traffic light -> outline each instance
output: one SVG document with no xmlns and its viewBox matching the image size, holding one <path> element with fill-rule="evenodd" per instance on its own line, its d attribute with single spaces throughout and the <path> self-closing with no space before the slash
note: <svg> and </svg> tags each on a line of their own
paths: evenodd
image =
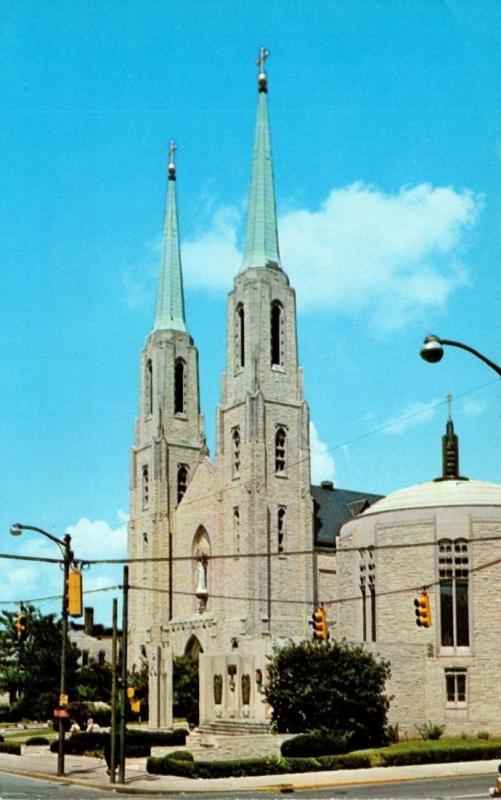
<svg viewBox="0 0 501 800">
<path fill-rule="evenodd" d="M 320 605 L 314 612 L 312 616 L 311 623 L 313 627 L 313 639 L 324 641 L 329 639 L 329 635 L 326 610 Z"/>
<path fill-rule="evenodd" d="M 68 605 L 68 614 L 73 617 L 81 617 L 83 613 L 82 584 L 82 577 L 77 565 L 73 565 L 68 577 L 68 593 L 67 597 Z"/>
<path fill-rule="evenodd" d="M 22 605 L 16 619 L 17 640 L 20 642 L 24 642 L 28 636 L 27 625 L 27 616 Z"/>
<path fill-rule="evenodd" d="M 423 627 L 427 628 L 431 626 L 431 612 L 429 595 L 426 591 L 422 591 L 414 601 L 416 618 L 416 623 L 419 627 Z"/>
<path fill-rule="evenodd" d="M 127 697 L 129 701 L 130 707 L 132 712 L 139 714 L 141 707 L 141 701 L 135 697 L 136 689 L 135 687 L 127 687 Z"/>
</svg>

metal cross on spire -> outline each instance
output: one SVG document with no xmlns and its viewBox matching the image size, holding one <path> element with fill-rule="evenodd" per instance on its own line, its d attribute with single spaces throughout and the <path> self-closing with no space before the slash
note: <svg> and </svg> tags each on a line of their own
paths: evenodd
<svg viewBox="0 0 501 800">
<path fill-rule="evenodd" d="M 265 60 L 269 57 L 270 53 L 264 46 L 261 46 L 258 57 L 256 63 L 259 67 L 258 84 L 260 92 L 267 92 L 267 78 L 265 70 Z"/>
<path fill-rule="evenodd" d="M 174 159 L 175 153 L 177 146 L 175 140 L 170 140 L 169 145 L 169 157 L 168 170 L 169 180 L 175 180 L 176 176 L 176 167 Z"/>
</svg>

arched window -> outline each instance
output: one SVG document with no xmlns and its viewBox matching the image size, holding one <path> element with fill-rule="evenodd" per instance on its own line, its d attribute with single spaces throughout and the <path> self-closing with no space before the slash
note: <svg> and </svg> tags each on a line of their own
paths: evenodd
<svg viewBox="0 0 501 800">
<path fill-rule="evenodd" d="M 276 473 L 281 473 L 285 472 L 286 466 L 286 441 L 287 435 L 285 429 L 282 427 L 278 427 L 275 438 L 275 469 Z"/>
<path fill-rule="evenodd" d="M 286 522 L 286 507 L 279 507 L 277 517 L 277 548 L 279 553 L 284 552 L 285 548 Z"/>
<path fill-rule="evenodd" d="M 177 501 L 179 505 L 186 491 L 188 482 L 188 467 L 185 464 L 179 465 L 177 475 Z"/>
<path fill-rule="evenodd" d="M 280 302 L 274 301 L 271 306 L 271 365 L 283 366 L 283 355 L 283 308 Z"/>
<path fill-rule="evenodd" d="M 469 553 L 468 542 L 463 539 L 452 540 L 444 539 L 439 542 L 439 578 L 441 643 L 443 647 L 469 647 Z"/>
<path fill-rule="evenodd" d="M 240 303 L 236 308 L 235 331 L 235 345 L 236 363 L 237 367 L 244 367 L 245 363 L 245 317 L 244 306 Z"/>
<path fill-rule="evenodd" d="M 238 427 L 233 429 L 232 436 L 232 473 L 234 477 L 238 476 L 240 473 L 240 432 Z"/>
<path fill-rule="evenodd" d="M 148 359 L 146 363 L 145 374 L 145 412 L 146 416 L 150 416 L 153 411 L 153 391 L 152 360 Z"/>
<path fill-rule="evenodd" d="M 142 468 L 142 504 L 143 508 L 147 508 L 149 503 L 149 473 L 148 466 L 144 465 Z"/>
<path fill-rule="evenodd" d="M 186 365 L 184 359 L 178 358 L 175 363 L 174 398 L 174 414 L 181 414 L 185 413 L 186 399 Z"/>
</svg>

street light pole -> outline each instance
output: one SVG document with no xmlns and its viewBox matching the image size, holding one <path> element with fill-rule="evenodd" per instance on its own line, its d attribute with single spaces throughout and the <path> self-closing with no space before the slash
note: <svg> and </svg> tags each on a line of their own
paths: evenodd
<svg viewBox="0 0 501 800">
<path fill-rule="evenodd" d="M 467 351 L 474 355 L 485 363 L 501 377 L 501 367 L 472 347 L 461 342 L 440 338 L 434 334 L 430 334 L 425 338 L 420 354 L 423 359 L 430 363 L 436 363 L 442 359 L 443 355 L 443 345 L 453 346 Z"/>
<path fill-rule="evenodd" d="M 15 536 L 21 535 L 23 530 L 28 530 L 38 532 L 53 541 L 60 547 L 63 557 L 64 582 L 62 600 L 62 635 L 60 677 L 60 690 L 59 705 L 64 704 L 66 691 L 67 634 L 68 630 L 68 583 L 70 566 L 74 557 L 71 548 L 71 534 L 65 534 L 64 539 L 60 539 L 38 527 L 15 523 L 11 526 L 10 533 Z M 57 775 L 64 776 L 64 728 L 63 717 L 59 715 Z"/>
</svg>

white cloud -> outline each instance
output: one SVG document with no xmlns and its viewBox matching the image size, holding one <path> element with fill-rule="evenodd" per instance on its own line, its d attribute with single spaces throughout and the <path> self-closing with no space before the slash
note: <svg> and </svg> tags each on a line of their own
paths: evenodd
<svg viewBox="0 0 501 800">
<path fill-rule="evenodd" d="M 310 441 L 311 463 L 311 480 L 313 484 L 320 484 L 322 480 L 334 480 L 335 468 L 335 463 L 333 458 L 329 452 L 327 446 L 320 438 L 314 423 L 310 421 Z"/>
<path fill-rule="evenodd" d="M 384 433 L 391 435 L 401 435 L 416 426 L 425 423 L 435 417 L 437 410 L 437 406 L 442 405 L 436 400 L 425 402 L 417 401 L 406 406 L 397 414 L 381 423 L 381 428 L 384 428 Z"/>
<path fill-rule="evenodd" d="M 127 554 L 127 537 L 125 524 L 114 530 L 107 522 L 99 520 L 93 521 L 82 517 L 74 526 L 67 527 L 67 531 L 72 537 L 71 545 L 77 559 L 126 558 Z"/>
<path fill-rule="evenodd" d="M 54 600 L 37 603 L 44 613 L 60 613 L 60 597 L 62 590 L 62 572 L 57 564 L 46 564 L 34 562 L 13 562 L 21 565 L 9 570 L 2 570 L 2 578 L 0 591 L 0 600 L 11 601 L 27 600 L 52 596 L 58 597 Z M 77 560 L 110 558 L 119 559 L 127 557 L 127 545 L 126 514 L 120 510 L 116 515 L 122 524 L 115 528 L 104 521 L 82 518 L 74 526 L 69 526 L 65 531 L 71 535 L 71 546 Z M 111 615 L 111 596 L 120 596 L 120 592 L 84 594 L 89 591 L 117 585 L 122 582 L 122 565 L 91 565 L 90 569 L 85 569 L 83 573 L 84 605 L 94 606 L 96 622 L 109 622 Z M 56 545 L 39 534 L 27 532 L 16 540 L 15 550 L 16 554 L 58 559 L 60 554 Z"/>
<path fill-rule="evenodd" d="M 463 401 L 462 406 L 462 411 L 463 415 L 470 417 L 478 416 L 486 410 L 487 406 L 485 402 L 473 399 L 474 398 L 468 398 Z"/>
<path fill-rule="evenodd" d="M 483 204 L 483 198 L 467 189 L 459 192 L 450 187 L 434 187 L 429 184 L 402 187 L 397 194 L 387 194 L 360 181 L 349 186 L 333 190 L 316 210 L 288 210 L 279 218 L 279 233 L 283 265 L 298 293 L 298 302 L 303 309 L 339 308 L 349 312 L 365 312 L 378 326 L 389 329 L 400 327 L 410 318 L 418 315 L 425 309 L 444 306 L 453 290 L 466 281 L 466 269 L 460 261 L 467 231 L 475 224 Z M 216 212 L 211 226 L 183 244 L 183 262 L 187 285 L 214 290 L 228 290 L 235 275 L 240 267 L 242 256 L 236 245 L 241 216 L 236 209 L 225 207 Z"/>
</svg>

